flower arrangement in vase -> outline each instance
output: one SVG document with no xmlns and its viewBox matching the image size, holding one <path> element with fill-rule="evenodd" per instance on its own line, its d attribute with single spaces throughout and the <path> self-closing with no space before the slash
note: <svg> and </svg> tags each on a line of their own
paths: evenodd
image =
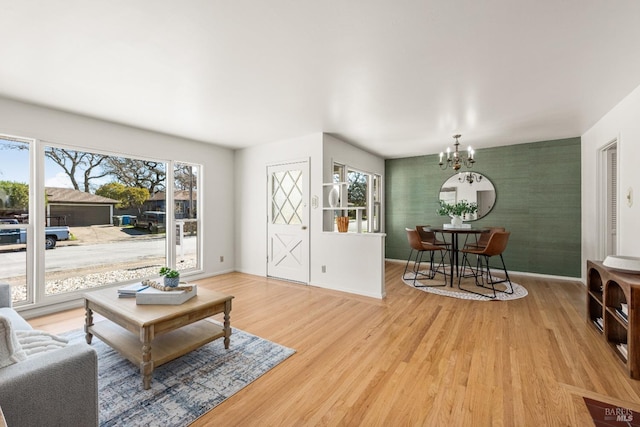
<svg viewBox="0 0 640 427">
<path fill-rule="evenodd" d="M 446 203 L 444 200 L 440 200 L 440 206 L 436 213 L 443 216 L 447 215 L 452 218 L 451 223 L 458 226 L 462 224 L 462 220 L 465 219 L 467 215 L 471 215 L 476 213 L 478 209 L 476 202 L 470 202 L 463 200 L 453 204 Z"/>
<path fill-rule="evenodd" d="M 172 287 L 176 287 L 179 285 L 180 275 L 179 271 L 172 269 L 168 267 L 162 267 L 159 272 L 160 276 L 164 276 L 164 282 L 165 286 Z"/>
</svg>

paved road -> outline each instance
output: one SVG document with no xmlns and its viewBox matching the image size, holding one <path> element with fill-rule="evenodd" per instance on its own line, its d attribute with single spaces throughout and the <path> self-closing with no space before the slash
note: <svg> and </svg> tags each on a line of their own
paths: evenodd
<svg viewBox="0 0 640 427">
<path fill-rule="evenodd" d="M 92 266 L 124 263 L 153 258 L 164 257 L 165 251 L 165 240 L 162 236 L 157 238 L 77 246 L 59 246 L 54 249 L 45 251 L 45 259 L 46 271 L 58 271 L 79 268 L 87 268 Z M 0 279 L 25 275 L 26 265 L 26 251 L 21 251 L 0 253 Z M 184 237 L 184 255 L 195 254 L 197 237 L 193 236 Z M 179 247 L 177 251 L 178 257 L 181 252 Z"/>
</svg>

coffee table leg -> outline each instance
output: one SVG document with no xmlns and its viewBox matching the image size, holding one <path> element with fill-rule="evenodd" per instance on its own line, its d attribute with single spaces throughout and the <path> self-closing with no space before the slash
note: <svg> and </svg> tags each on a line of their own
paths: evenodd
<svg viewBox="0 0 640 427">
<path fill-rule="evenodd" d="M 94 325 L 93 324 L 93 311 L 89 307 L 89 303 L 86 299 L 85 302 L 85 328 L 84 326 L 85 333 L 85 337 L 87 344 L 91 344 L 93 335 L 89 332 L 89 327 Z"/>
<path fill-rule="evenodd" d="M 225 301 L 224 322 L 224 343 L 225 349 L 229 349 L 231 332 L 230 323 L 231 300 Z"/>
<path fill-rule="evenodd" d="M 141 332 L 142 350 L 142 360 L 140 368 L 141 373 L 143 377 L 143 386 L 145 390 L 150 388 L 153 370 L 154 369 L 153 362 L 151 356 L 151 334 L 149 328 L 143 328 Z"/>
</svg>

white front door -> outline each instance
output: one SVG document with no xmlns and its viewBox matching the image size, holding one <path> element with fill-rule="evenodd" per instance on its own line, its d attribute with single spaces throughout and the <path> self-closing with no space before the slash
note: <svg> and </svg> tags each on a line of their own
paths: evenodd
<svg viewBox="0 0 640 427">
<path fill-rule="evenodd" d="M 307 161 L 268 167 L 268 190 L 269 194 L 268 211 L 268 251 L 267 276 L 305 283 L 309 282 L 309 212 L 308 199 L 309 195 L 308 184 L 309 167 Z"/>
</svg>

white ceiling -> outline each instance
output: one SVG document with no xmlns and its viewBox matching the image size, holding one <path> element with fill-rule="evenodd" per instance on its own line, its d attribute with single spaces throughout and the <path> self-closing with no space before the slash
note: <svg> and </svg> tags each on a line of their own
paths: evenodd
<svg viewBox="0 0 640 427">
<path fill-rule="evenodd" d="M 640 0 L 627 0 L 145 0 L 0 0 L 0 95 L 115 122 L 235 148 L 245 147 L 324 131 L 388 158 L 437 153 L 452 143 L 452 133 L 462 133 L 461 144 L 477 148 L 580 136 L 640 83 Z"/>
</svg>

